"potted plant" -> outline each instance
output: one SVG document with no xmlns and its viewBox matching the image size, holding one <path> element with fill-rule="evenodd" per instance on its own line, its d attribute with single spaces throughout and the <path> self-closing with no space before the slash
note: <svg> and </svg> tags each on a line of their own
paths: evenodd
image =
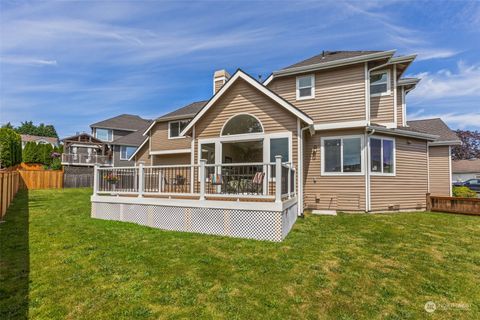
<svg viewBox="0 0 480 320">
<path fill-rule="evenodd" d="M 108 173 L 103 176 L 104 180 L 108 182 L 112 187 L 112 188 L 114 191 L 117 183 L 118 183 L 119 179 L 120 178 L 116 175 L 112 173 Z"/>
</svg>

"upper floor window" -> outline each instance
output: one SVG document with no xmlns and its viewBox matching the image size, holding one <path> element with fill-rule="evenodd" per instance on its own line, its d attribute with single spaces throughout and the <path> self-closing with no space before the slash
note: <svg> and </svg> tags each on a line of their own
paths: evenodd
<svg viewBox="0 0 480 320">
<path fill-rule="evenodd" d="M 386 95 L 390 94 L 390 74 L 388 70 L 383 71 L 373 72 L 372 72 L 370 76 L 370 95 L 373 96 L 377 96 Z"/>
<path fill-rule="evenodd" d="M 95 131 L 95 137 L 103 141 L 113 141 L 113 131 L 108 129 L 98 129 L 98 127 Z"/>
<path fill-rule="evenodd" d="M 223 136 L 230 135 L 244 134 L 259 133 L 263 132 L 263 128 L 261 124 L 258 119 L 251 115 L 247 114 L 241 114 L 233 117 L 226 122 L 223 128 L 221 133 Z"/>
<path fill-rule="evenodd" d="M 322 175 L 355 175 L 362 174 L 363 168 L 363 151 L 362 153 L 363 143 L 361 136 L 346 136 L 342 137 L 322 138 L 322 153 L 321 157 L 322 161 Z"/>
<path fill-rule="evenodd" d="M 128 160 L 133 155 L 137 148 L 135 147 L 125 146 L 121 146 L 120 149 L 120 160 Z"/>
<path fill-rule="evenodd" d="M 178 121 L 175 121 L 169 122 L 168 135 L 169 139 L 176 138 L 181 138 L 180 135 L 180 134 L 187 126 L 189 122 L 189 120 L 182 120 Z"/>
<path fill-rule="evenodd" d="M 395 171 L 395 162 L 394 155 L 395 143 L 394 139 L 386 138 L 375 138 L 371 137 L 370 140 L 370 163 L 371 171 L 373 175 L 377 174 L 394 175 Z"/>
<path fill-rule="evenodd" d="M 314 98 L 315 96 L 315 80 L 314 75 L 309 75 L 305 76 L 297 77 L 296 82 L 296 99 L 298 100 Z"/>
</svg>

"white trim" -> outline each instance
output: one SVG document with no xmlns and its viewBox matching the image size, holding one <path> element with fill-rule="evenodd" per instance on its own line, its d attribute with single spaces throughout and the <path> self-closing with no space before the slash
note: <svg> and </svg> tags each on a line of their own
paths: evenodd
<svg viewBox="0 0 480 320">
<path fill-rule="evenodd" d="M 397 136 L 402 136 L 415 138 L 420 139 L 429 140 L 433 141 L 438 138 L 438 136 L 429 134 L 410 131 L 403 130 L 399 129 L 389 129 L 384 127 L 374 126 L 370 126 L 367 128 L 376 132 L 380 132 L 385 134 Z"/>
<path fill-rule="evenodd" d="M 368 62 L 365 62 L 364 65 L 365 86 L 365 110 L 366 114 L 365 115 L 366 119 L 365 119 L 368 126 L 370 123 L 370 87 L 369 83 L 370 83 L 368 66 Z"/>
<path fill-rule="evenodd" d="M 190 153 L 191 151 L 192 150 L 188 148 L 186 149 L 176 149 L 160 151 L 150 151 L 149 154 L 152 155 L 160 155 L 173 154 L 186 153 Z"/>
<path fill-rule="evenodd" d="M 337 60 L 329 62 L 324 62 L 306 66 L 297 67 L 285 69 L 278 71 L 273 72 L 273 77 L 277 77 L 290 75 L 303 72 L 309 72 L 324 69 L 353 64 L 373 60 L 384 58 L 391 58 L 397 50 L 390 50 L 376 53 L 368 54 L 355 57 Z"/>
<path fill-rule="evenodd" d="M 430 193 L 430 155 L 429 157 L 430 152 L 430 148 L 428 144 L 427 142 L 427 144 L 427 177 L 427 192 Z"/>
<path fill-rule="evenodd" d="M 146 129 L 142 135 L 145 136 L 153 127 L 157 122 L 155 119 L 150 126 Z"/>
<path fill-rule="evenodd" d="M 224 136 L 222 137 L 229 136 L 240 136 L 248 134 L 252 134 L 250 133 L 238 134 L 228 135 L 224 135 L 223 132 L 225 125 L 231 120 L 237 116 L 243 115 L 247 115 L 252 117 L 255 118 L 260 125 L 262 129 L 262 132 L 260 133 L 264 133 L 264 127 L 262 123 L 259 118 L 252 114 L 248 113 L 236 113 L 228 118 L 223 124 L 220 132 L 220 136 Z"/>
<path fill-rule="evenodd" d="M 296 100 L 304 100 L 315 99 L 315 75 L 313 74 L 308 74 L 310 75 L 306 75 L 298 76 L 296 78 Z M 308 78 L 306 77 L 310 78 L 311 86 L 309 87 L 304 87 L 300 88 L 299 83 L 301 78 Z M 310 88 L 311 90 L 311 94 L 308 96 L 301 97 L 300 94 L 300 89 L 304 89 L 306 88 Z"/>
<path fill-rule="evenodd" d="M 407 126 L 406 111 L 406 103 L 405 99 L 406 97 L 405 90 L 404 86 L 401 87 L 402 89 L 401 93 L 402 97 L 402 124 L 403 126 Z"/>
<path fill-rule="evenodd" d="M 220 85 L 220 89 L 228 80 L 228 78 L 224 76 L 215 77 L 214 75 L 213 80 L 213 95 L 216 93 L 215 88 L 215 83 L 218 81 L 222 81 L 223 79 L 223 82 L 221 86 Z"/>
<path fill-rule="evenodd" d="M 359 121 L 354 121 L 338 122 L 323 124 L 315 124 L 313 127 L 315 131 L 328 130 L 337 129 L 352 128 L 365 127 L 368 125 L 367 121 L 363 120 L 357 120 Z"/>
<path fill-rule="evenodd" d="M 95 138 L 103 142 L 113 142 L 114 140 L 114 129 L 103 128 L 99 128 L 95 127 L 94 135 L 94 139 Z M 97 130 L 102 130 L 111 131 L 111 140 L 105 140 L 98 138 L 97 134 Z M 129 130 L 124 130 L 127 131 L 131 131 Z M 108 134 L 107 132 L 107 136 L 108 138 Z"/>
<path fill-rule="evenodd" d="M 412 62 L 417 56 L 417 54 L 410 54 L 412 55 L 408 55 L 396 57 L 392 57 L 389 61 L 390 64 L 398 64 L 408 62 Z"/>
<path fill-rule="evenodd" d="M 119 159 L 122 161 L 130 161 L 128 160 L 132 157 L 128 158 L 130 157 L 123 158 L 122 155 L 122 148 L 136 148 L 135 152 L 134 150 L 134 155 L 135 153 L 138 149 L 138 147 L 132 146 L 122 145 L 118 146 L 120 147 L 119 154 L 120 154 Z"/>
<path fill-rule="evenodd" d="M 187 137 L 182 135 L 181 134 L 181 129 L 180 124 L 183 122 L 187 122 L 190 120 L 172 120 L 174 121 L 169 121 L 167 125 L 168 127 L 168 139 L 183 139 Z M 174 123 L 178 123 L 179 125 L 179 135 L 174 137 L 171 136 L 171 130 L 170 125 Z"/>
<path fill-rule="evenodd" d="M 449 192 L 450 198 L 452 195 L 452 163 L 451 150 L 451 146 L 449 146 Z"/>
<path fill-rule="evenodd" d="M 365 162 L 364 151 L 365 145 L 364 136 L 360 134 L 361 135 L 346 135 L 334 136 L 322 137 L 320 138 L 321 152 L 321 176 L 360 176 L 365 174 Z M 343 172 L 343 140 L 352 138 L 359 138 L 361 143 L 360 147 L 361 147 L 360 153 L 361 161 L 361 172 Z M 325 151 L 324 144 L 325 140 L 333 140 L 336 139 L 341 139 L 340 152 L 340 160 L 341 172 L 325 172 Z"/>
<path fill-rule="evenodd" d="M 390 69 L 385 69 L 381 70 L 370 72 L 370 77 L 374 76 L 374 75 L 386 73 L 387 75 L 386 86 L 387 84 L 387 91 L 373 94 L 370 94 L 370 97 L 375 97 L 388 96 L 392 94 L 391 89 L 391 76 Z M 372 84 L 370 83 L 369 90 L 371 93 L 371 88 Z M 381 84 L 377 84 L 377 85 L 381 85 L 384 83 L 379 83 Z"/>
<path fill-rule="evenodd" d="M 189 124 L 180 135 L 185 135 L 193 126 L 212 106 L 236 81 L 239 77 L 276 102 L 290 112 L 308 124 L 313 124 L 313 120 L 286 101 L 281 98 L 277 95 L 242 71 L 243 70 L 238 70 L 230 79 L 209 101 L 196 115 L 190 122 Z"/>
<path fill-rule="evenodd" d="M 414 78 L 412 79 L 399 79 L 398 84 L 398 85 L 402 86 L 411 85 L 415 85 L 417 84 L 422 80 L 418 78 Z"/>
<path fill-rule="evenodd" d="M 273 78 L 273 74 L 274 73 L 270 74 L 268 78 L 263 82 L 263 85 L 266 86 L 272 81 L 274 77 Z"/>
<path fill-rule="evenodd" d="M 387 137 L 375 135 L 371 135 L 370 137 L 369 135 L 369 160 L 368 164 L 369 168 L 369 174 L 372 176 L 396 176 L 396 139 L 394 138 Z M 383 170 L 383 140 L 388 140 L 393 142 L 393 173 L 384 173 Z M 371 170 L 371 161 L 372 157 L 371 152 L 371 139 L 376 139 L 381 141 L 381 149 L 380 154 L 381 160 L 380 158 L 381 166 L 381 172 L 375 172 Z"/>
<path fill-rule="evenodd" d="M 435 142 L 435 141 L 427 143 L 430 145 L 428 146 L 445 146 L 458 145 L 462 145 L 462 142 L 459 140 L 451 140 L 449 141 L 441 141 Z"/>
<path fill-rule="evenodd" d="M 142 197 L 134 197 L 99 195 L 91 195 L 91 202 L 98 203 L 109 203 L 132 204 L 157 205 L 161 205 L 177 207 L 211 208 L 226 209 L 260 210 L 263 211 L 276 211 L 281 212 L 289 207 L 297 201 L 297 197 L 293 197 L 290 199 L 280 202 L 243 201 L 232 201 L 210 200 L 164 198 Z M 190 194 L 195 196 L 196 194 Z"/>
<path fill-rule="evenodd" d="M 393 83 L 394 88 L 393 89 L 394 107 L 394 127 L 397 127 L 398 120 L 397 111 L 397 66 L 395 63 L 393 66 L 393 79 L 394 85 Z"/>
<path fill-rule="evenodd" d="M 366 147 L 365 146 L 364 152 L 364 156 L 366 160 L 367 165 L 365 169 L 365 211 L 370 213 L 371 209 L 371 192 L 370 187 L 371 183 L 370 178 L 370 167 L 368 164 L 370 160 L 369 159 L 369 152 L 370 146 L 369 135 L 367 130 L 365 130 L 364 135 L 364 139 Z"/>
<path fill-rule="evenodd" d="M 135 156 L 139 151 L 145 144 L 148 140 L 149 141 L 150 138 L 148 136 L 148 138 L 143 141 L 143 142 L 132 155 L 132 156 L 127 160 L 132 161 Z"/>
</svg>

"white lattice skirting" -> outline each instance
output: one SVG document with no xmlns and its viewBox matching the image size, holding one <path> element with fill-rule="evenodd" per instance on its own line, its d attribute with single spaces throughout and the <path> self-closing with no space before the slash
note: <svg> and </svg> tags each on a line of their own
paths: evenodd
<svg viewBox="0 0 480 320">
<path fill-rule="evenodd" d="M 161 204 L 143 203 L 137 198 L 92 196 L 92 217 L 97 219 L 124 221 L 166 230 L 189 232 L 262 240 L 281 241 L 287 236 L 297 218 L 297 202 L 295 198 L 276 206 L 269 204 L 274 210 L 265 210 L 264 205 L 255 205 L 259 210 L 240 208 L 247 205 L 243 202 L 230 202 L 223 207 L 221 202 L 215 201 L 215 207 L 210 206 L 206 203 L 198 200 L 183 206 L 173 201 L 169 205 L 168 200 L 163 200 Z M 202 205 L 193 206 L 195 202 Z"/>
</svg>

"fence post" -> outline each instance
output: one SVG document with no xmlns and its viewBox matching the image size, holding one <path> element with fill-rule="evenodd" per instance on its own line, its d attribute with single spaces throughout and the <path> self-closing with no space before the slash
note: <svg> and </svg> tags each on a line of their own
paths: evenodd
<svg viewBox="0 0 480 320">
<path fill-rule="evenodd" d="M 93 195 L 95 195 L 95 197 L 98 193 L 98 175 L 99 175 L 98 171 L 99 167 L 98 164 L 95 164 L 94 169 L 94 173 L 93 190 Z"/>
<path fill-rule="evenodd" d="M 432 194 L 428 193 L 426 195 L 426 209 L 427 211 L 431 211 L 432 207 L 431 199 L 430 195 Z"/>
<path fill-rule="evenodd" d="M 294 196 L 297 196 L 297 175 L 295 167 L 293 167 L 294 179 L 293 183 L 294 191 Z"/>
<path fill-rule="evenodd" d="M 206 161 L 205 159 L 201 159 L 200 162 L 199 172 L 200 182 L 200 200 L 205 200 L 205 167 Z"/>
<path fill-rule="evenodd" d="M 144 187 L 144 172 L 143 163 L 140 163 L 138 167 L 139 174 L 138 175 L 139 180 L 138 183 L 138 197 L 143 197 Z"/>
<path fill-rule="evenodd" d="M 277 155 L 276 157 L 275 155 L 275 168 L 276 172 L 275 179 L 275 202 L 281 202 L 282 188 L 282 157 L 281 155 Z"/>
</svg>

